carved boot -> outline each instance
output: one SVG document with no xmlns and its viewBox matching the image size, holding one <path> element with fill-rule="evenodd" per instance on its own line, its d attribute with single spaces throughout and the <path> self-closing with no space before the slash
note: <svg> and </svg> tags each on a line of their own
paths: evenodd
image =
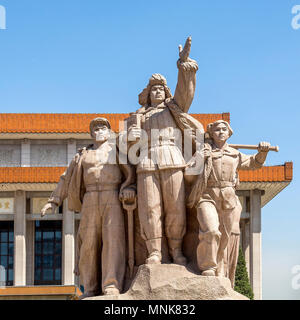
<svg viewBox="0 0 300 320">
<path fill-rule="evenodd" d="M 118 289 L 114 286 L 108 286 L 104 288 L 104 295 L 118 295 L 120 294 L 119 289 Z"/>
<path fill-rule="evenodd" d="M 207 269 L 209 270 L 202 271 L 201 275 L 204 276 L 215 276 L 215 271 L 211 269 Z"/>
<path fill-rule="evenodd" d="M 173 260 L 173 263 L 176 264 L 185 266 L 187 263 L 187 261 L 182 252 L 182 239 L 178 240 L 179 239 L 172 239 L 168 238 L 169 252 Z"/>
<path fill-rule="evenodd" d="M 146 260 L 146 264 L 161 264 L 162 255 L 161 254 L 161 238 L 155 238 L 157 239 L 146 240 L 146 244 L 149 256 L 148 257 Z"/>
</svg>

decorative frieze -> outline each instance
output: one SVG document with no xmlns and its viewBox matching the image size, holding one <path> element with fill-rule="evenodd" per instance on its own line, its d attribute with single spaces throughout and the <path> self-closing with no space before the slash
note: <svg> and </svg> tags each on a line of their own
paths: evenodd
<svg viewBox="0 0 300 320">
<path fill-rule="evenodd" d="M 14 213 L 14 198 L 0 198 L 0 214 L 3 214 Z"/>
</svg>

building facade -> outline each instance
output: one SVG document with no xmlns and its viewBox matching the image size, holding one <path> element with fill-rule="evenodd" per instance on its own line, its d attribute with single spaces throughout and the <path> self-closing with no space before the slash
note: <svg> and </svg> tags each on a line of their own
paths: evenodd
<svg viewBox="0 0 300 320">
<path fill-rule="evenodd" d="M 81 216 L 80 213 L 69 212 L 66 199 L 56 214 L 48 214 L 43 218 L 40 214 L 41 209 L 55 188 L 60 176 L 68 165 L 78 149 L 89 144 L 91 140 L 89 134 L 89 121 L 100 116 L 108 118 L 114 131 L 120 131 L 123 121 L 129 114 L 0 114 L 0 274 L 0 286 L 40 286 L 51 285 L 62 286 L 79 285 L 80 279 L 76 278 L 73 273 L 75 261 L 76 247 L 75 241 Z M 292 179 L 292 163 L 288 162 L 283 165 L 266 167 L 255 171 L 240 171 L 240 184 L 238 192 L 243 208 L 241 220 L 241 246 L 243 250 L 252 287 L 256 299 L 261 299 L 262 293 L 261 221 L 261 208 L 270 201 L 288 185 Z M 205 126 L 209 123 L 219 119 L 230 120 L 228 112 L 223 114 L 193 114 Z"/>
</svg>

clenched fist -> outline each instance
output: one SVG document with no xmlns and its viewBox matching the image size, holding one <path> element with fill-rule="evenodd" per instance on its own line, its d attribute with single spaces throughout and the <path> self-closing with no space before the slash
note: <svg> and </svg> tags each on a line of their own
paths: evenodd
<svg viewBox="0 0 300 320">
<path fill-rule="evenodd" d="M 260 142 L 258 146 L 258 151 L 261 152 L 269 152 L 270 147 L 270 143 L 268 142 Z"/>
<path fill-rule="evenodd" d="M 136 194 L 135 190 L 134 190 L 130 188 L 126 188 L 128 189 L 124 189 L 120 195 L 120 199 L 123 200 L 128 201 L 130 202 L 134 200 L 136 196 Z"/>
</svg>

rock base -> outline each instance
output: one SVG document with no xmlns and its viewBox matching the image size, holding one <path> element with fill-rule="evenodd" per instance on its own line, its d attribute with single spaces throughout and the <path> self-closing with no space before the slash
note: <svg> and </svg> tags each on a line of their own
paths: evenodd
<svg viewBox="0 0 300 320">
<path fill-rule="evenodd" d="M 129 289 L 126 293 L 115 296 L 97 296 L 84 299 L 85 300 L 249 300 L 248 298 L 233 290 L 229 279 L 224 277 L 210 277 L 198 275 L 189 271 L 186 267 L 174 264 L 163 264 L 159 265 L 141 265 Z"/>
</svg>

